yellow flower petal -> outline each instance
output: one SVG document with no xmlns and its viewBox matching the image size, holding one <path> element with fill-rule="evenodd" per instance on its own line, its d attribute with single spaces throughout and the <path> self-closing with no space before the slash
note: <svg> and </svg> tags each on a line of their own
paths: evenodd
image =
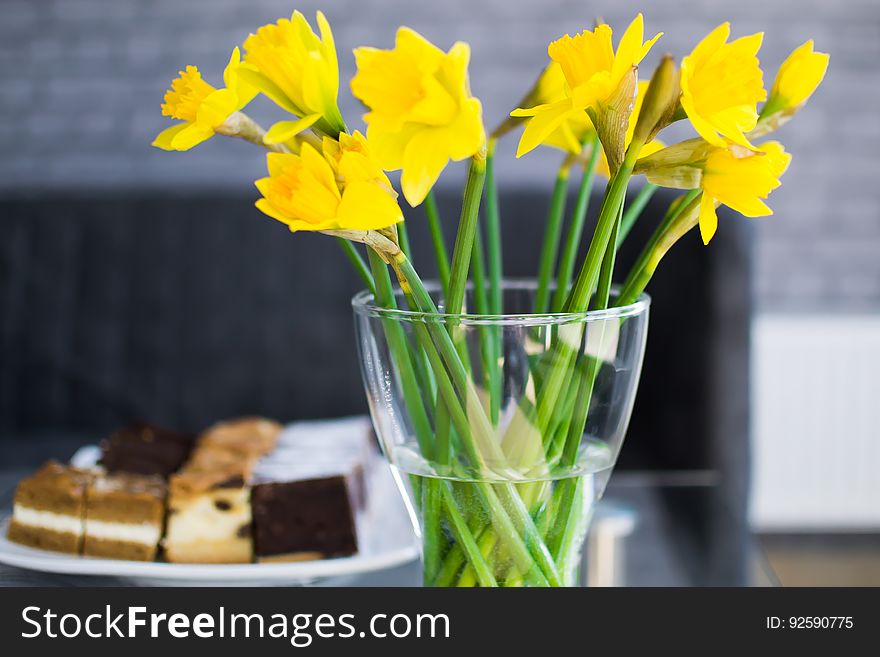
<svg viewBox="0 0 880 657">
<path fill-rule="evenodd" d="M 709 143 L 724 148 L 727 139 L 745 147 L 754 148 L 744 134 L 754 128 L 758 120 L 757 103 L 766 99 L 766 92 L 763 87 L 763 75 L 756 55 L 763 37 L 760 33 L 726 43 L 731 29 L 727 22 L 716 28 L 697 45 L 691 53 L 682 60 L 681 73 L 682 105 L 696 131 Z"/>
<path fill-rule="evenodd" d="M 467 158 L 478 152 L 485 142 L 485 132 L 482 122 L 482 106 L 470 93 L 467 71 L 470 51 L 466 44 L 456 43 L 447 54 L 413 30 L 403 27 L 397 31 L 394 49 L 359 48 L 354 51 L 358 71 L 351 82 L 352 93 L 370 109 L 364 117 L 367 127 L 367 137 L 377 161 L 387 170 L 403 169 L 402 184 L 405 197 L 413 206 L 421 202 L 449 161 Z"/>
<path fill-rule="evenodd" d="M 592 30 L 586 30 L 574 36 L 566 35 L 548 45 L 548 53 L 552 61 L 539 80 L 536 93 L 539 106 L 527 110 L 520 108 L 510 114 L 515 117 L 530 117 L 518 148 L 517 158 L 541 144 L 551 145 L 579 153 L 581 144 L 595 128 L 584 110 L 590 109 L 599 112 L 598 125 L 605 127 L 602 117 L 607 115 L 604 105 L 621 96 L 627 96 L 625 84 L 632 84 L 634 71 L 662 33 L 644 43 L 644 19 L 639 13 L 625 31 L 615 53 L 612 43 L 612 29 L 605 23 Z M 614 135 L 613 143 L 618 144 L 624 140 L 623 135 Z M 559 103 L 564 102 L 571 111 L 566 114 Z M 611 138 L 612 134 L 602 134 L 602 138 Z"/>
<path fill-rule="evenodd" d="M 214 92 L 215 88 L 203 80 L 197 66 L 187 66 L 172 83 L 170 89 L 165 93 L 162 109 L 162 115 L 189 122 L 195 121 L 198 109 L 204 99 Z"/>
<path fill-rule="evenodd" d="M 281 175 L 284 170 L 297 164 L 299 160 L 299 156 L 289 153 L 281 153 L 271 152 L 267 154 L 267 167 L 270 177 L 277 177 Z"/>
<path fill-rule="evenodd" d="M 299 115 L 305 114 L 305 112 L 295 105 L 274 82 L 262 73 L 254 68 L 243 67 L 239 71 L 238 75 L 240 80 L 242 80 L 256 89 L 286 111 L 292 114 Z"/>
<path fill-rule="evenodd" d="M 271 145 L 285 142 L 311 127 L 315 122 L 321 118 L 320 114 L 315 113 L 294 121 L 280 121 L 271 126 L 264 137 L 264 143 Z"/>
<path fill-rule="evenodd" d="M 235 94 L 237 98 L 235 109 L 240 110 L 244 108 L 257 94 L 259 90 L 242 78 L 239 74 L 243 67 L 241 60 L 239 48 L 235 46 L 223 75 L 226 88 L 232 90 Z"/>
<path fill-rule="evenodd" d="M 296 10 L 289 20 L 285 19 L 260 27 L 255 34 L 249 35 L 244 43 L 246 67 L 240 68 L 239 75 L 284 109 L 301 117 L 314 113 L 321 114 L 322 128 L 335 134 L 343 130 L 344 126 L 337 102 L 339 77 L 337 56 L 332 31 L 323 13 L 316 12 L 320 36 L 316 35 L 302 14 Z"/>
<path fill-rule="evenodd" d="M 187 123 L 183 122 L 170 127 L 162 131 L 155 139 L 152 143 L 153 146 L 166 150 L 175 150 L 172 146 L 174 137 L 187 127 Z"/>
<path fill-rule="evenodd" d="M 442 132 L 435 132 L 419 131 L 409 142 L 405 150 L 403 172 L 401 178 L 401 184 L 405 198 L 414 207 L 422 202 L 439 177 L 449 158 L 445 151 L 444 136 Z"/>
<path fill-rule="evenodd" d="M 584 113 L 583 110 L 574 109 L 569 100 L 562 100 L 552 105 L 548 105 L 532 108 L 533 116 L 526 126 L 518 146 L 516 157 L 521 157 L 543 143 L 546 139 L 575 113 Z"/>
<path fill-rule="evenodd" d="M 304 144 L 299 154 L 271 153 L 266 157 L 270 176 L 258 180 L 255 184 L 263 197 L 256 204 L 261 211 L 287 225 L 293 231 L 305 230 L 316 231 L 335 229 L 361 230 L 387 228 L 403 218 L 389 181 L 373 157 L 366 139 L 358 132 L 351 135 L 340 133 L 338 140 L 328 136 L 323 139 L 320 152 L 309 144 Z"/>
<path fill-rule="evenodd" d="M 446 142 L 450 158 L 456 162 L 470 157 L 482 147 L 486 140 L 485 131 L 482 119 L 482 104 L 477 98 L 470 98 L 462 102 L 460 110 L 455 120 L 446 130 L 450 135 Z"/>
<path fill-rule="evenodd" d="M 268 216 L 286 225 L 290 226 L 290 219 L 265 198 L 260 198 L 255 203 L 255 207 Z"/>
<path fill-rule="evenodd" d="M 222 124 L 231 114 L 237 110 L 238 99 L 235 93 L 229 89 L 221 89 L 213 92 L 203 100 L 198 109 L 195 123 L 206 128 L 214 128 Z"/>
<path fill-rule="evenodd" d="M 184 128 L 171 139 L 171 146 L 173 150 L 181 151 L 185 151 L 209 139 L 215 134 L 213 129 L 200 126 L 196 124 L 186 124 Z"/>
<path fill-rule="evenodd" d="M 704 245 L 708 245 L 716 231 L 718 222 L 714 199 L 704 193 L 701 198 L 699 216 L 699 226 L 701 235 Z"/>
<path fill-rule="evenodd" d="M 784 109 L 795 108 L 805 103 L 824 79 L 830 59 L 828 54 L 813 51 L 813 40 L 809 40 L 793 51 L 780 67 L 779 71 L 773 85 L 768 103 L 777 109 Z"/>
<path fill-rule="evenodd" d="M 223 73 L 224 85 L 228 88 L 233 88 L 237 83 L 237 73 L 241 62 L 240 51 L 238 47 L 235 47 L 230 55 L 230 59 Z"/>
<path fill-rule="evenodd" d="M 351 230 L 379 230 L 403 221 L 404 217 L 396 200 L 379 186 L 366 182 L 356 182 L 346 186 L 338 211 L 338 227 Z"/>
</svg>

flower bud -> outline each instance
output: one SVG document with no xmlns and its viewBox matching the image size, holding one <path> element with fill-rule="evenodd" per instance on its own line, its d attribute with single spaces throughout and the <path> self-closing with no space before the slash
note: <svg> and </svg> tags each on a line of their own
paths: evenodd
<svg viewBox="0 0 880 657">
<path fill-rule="evenodd" d="M 639 149 L 656 135 L 659 130 L 669 124 L 675 111 L 680 96 L 679 75 L 673 58 L 669 55 L 665 55 L 653 75 L 646 93 L 633 135 L 632 143 Z"/>
</svg>

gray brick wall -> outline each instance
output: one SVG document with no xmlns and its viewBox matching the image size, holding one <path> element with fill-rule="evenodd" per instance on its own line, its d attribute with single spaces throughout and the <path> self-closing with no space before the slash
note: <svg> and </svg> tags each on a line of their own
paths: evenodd
<svg viewBox="0 0 880 657">
<path fill-rule="evenodd" d="M 823 88 L 797 122 L 779 135 L 796 158 L 783 186 L 771 200 L 777 216 L 757 221 L 757 295 L 764 310 L 880 310 L 880 186 L 876 182 L 880 144 L 880 6 L 876 0 L 695 0 L 587 3 L 582 0 L 451 0 L 424 2 L 409 0 L 309 1 L 267 0 L 0 0 L 0 194 L 53 190 L 100 190 L 123 187 L 176 191 L 221 188 L 250 193 L 252 179 L 263 171 L 262 156 L 243 144 L 217 140 L 185 155 L 161 153 L 147 144 L 165 124 L 158 111 L 164 89 L 181 65 L 198 64 L 208 79 L 217 82 L 230 48 L 257 26 L 299 8 L 309 15 L 322 6 L 334 25 L 345 80 L 354 72 L 350 47 L 366 44 L 389 46 L 396 24 L 409 24 L 446 48 L 455 38 L 472 42 L 474 92 L 483 99 L 488 123 L 504 115 L 545 60 L 546 42 L 590 23 L 597 12 L 618 28 L 641 8 L 646 14 L 648 29 L 667 31 L 656 52 L 686 53 L 697 38 L 723 19 L 733 21 L 736 35 L 763 29 L 768 33 L 762 59 L 771 75 L 787 52 L 805 38 L 814 36 L 820 49 L 833 53 L 830 73 Z M 549 186 L 558 158 L 554 153 L 537 153 L 520 162 L 506 161 L 498 167 L 504 184 Z M 343 88 L 343 109 L 352 124 L 361 111 Z M 267 124 L 275 114 L 272 107 L 259 102 L 252 112 Z M 447 178 L 447 184 L 462 177 L 460 168 Z"/>
</svg>

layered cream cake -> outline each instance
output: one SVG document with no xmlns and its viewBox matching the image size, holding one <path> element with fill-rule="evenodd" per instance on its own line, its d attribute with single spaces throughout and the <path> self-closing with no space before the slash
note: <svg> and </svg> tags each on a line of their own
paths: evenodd
<svg viewBox="0 0 880 657">
<path fill-rule="evenodd" d="M 89 556 L 142 561 L 151 561 L 155 559 L 164 526 L 166 485 L 162 477 L 124 474 L 97 477 L 89 484 L 86 495 L 85 532 L 82 552 Z"/>
<path fill-rule="evenodd" d="M 260 418 L 245 418 L 216 424 L 197 438 L 143 424 L 130 425 L 103 442 L 101 468 L 84 470 L 51 462 L 18 485 L 8 539 L 32 547 L 105 558 L 151 561 L 163 550 L 166 561 L 182 563 L 239 563 L 315 559 L 353 554 L 358 550 L 357 522 L 364 506 L 365 473 L 375 453 L 368 420 L 298 423 L 283 431 L 278 423 Z"/>
<path fill-rule="evenodd" d="M 21 481 L 17 488 L 13 505 L 13 515 L 8 531 L 8 540 L 35 548 L 77 554 L 81 551 L 83 539 L 86 490 L 93 477 L 93 473 L 68 466 L 50 460 L 33 475 Z"/>
</svg>

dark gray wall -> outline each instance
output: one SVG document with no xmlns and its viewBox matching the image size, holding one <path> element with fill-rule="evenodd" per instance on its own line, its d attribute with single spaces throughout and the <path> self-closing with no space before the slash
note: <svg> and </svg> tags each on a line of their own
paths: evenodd
<svg viewBox="0 0 880 657">
<path fill-rule="evenodd" d="M 562 33 L 578 31 L 600 13 L 618 29 L 639 9 L 645 10 L 648 29 L 667 31 L 648 64 L 663 50 L 684 55 L 699 37 L 720 21 L 732 19 L 736 36 L 763 29 L 767 34 L 763 57 L 770 78 L 787 51 L 812 36 L 820 49 L 833 53 L 827 82 L 797 122 L 779 135 L 796 158 L 783 186 L 771 199 L 777 216 L 759 220 L 756 285 L 760 307 L 765 310 L 877 310 L 880 306 L 880 186 L 876 182 L 880 144 L 880 67 L 880 4 L 875 0 L 706 0 L 585 2 L 581 0 L 453 0 L 421 2 L 410 0 L 311 1 L 251 0 L 0 0 L 0 195 L 45 190 L 165 190 L 178 192 L 222 190 L 245 197 L 253 193 L 251 181 L 263 172 L 262 155 L 243 144 L 215 140 L 186 155 L 161 153 L 147 144 L 165 124 L 158 111 L 164 89 L 180 66 L 197 63 L 215 83 L 231 48 L 256 27 L 300 7 L 309 16 L 321 6 L 335 27 L 344 81 L 354 72 L 350 48 L 365 44 L 389 46 L 396 24 L 409 24 L 446 48 L 457 38 L 472 42 L 474 92 L 484 100 L 488 122 L 493 123 L 514 104 L 546 58 L 546 43 Z M 499 166 L 504 185 L 548 187 L 558 158 L 556 153 L 537 153 L 520 162 L 506 161 Z M 352 124 L 361 111 L 343 88 L 343 109 Z M 253 113 L 267 123 L 278 114 L 267 105 L 257 105 Z M 461 179 L 460 168 L 444 180 L 447 185 Z"/>
</svg>

